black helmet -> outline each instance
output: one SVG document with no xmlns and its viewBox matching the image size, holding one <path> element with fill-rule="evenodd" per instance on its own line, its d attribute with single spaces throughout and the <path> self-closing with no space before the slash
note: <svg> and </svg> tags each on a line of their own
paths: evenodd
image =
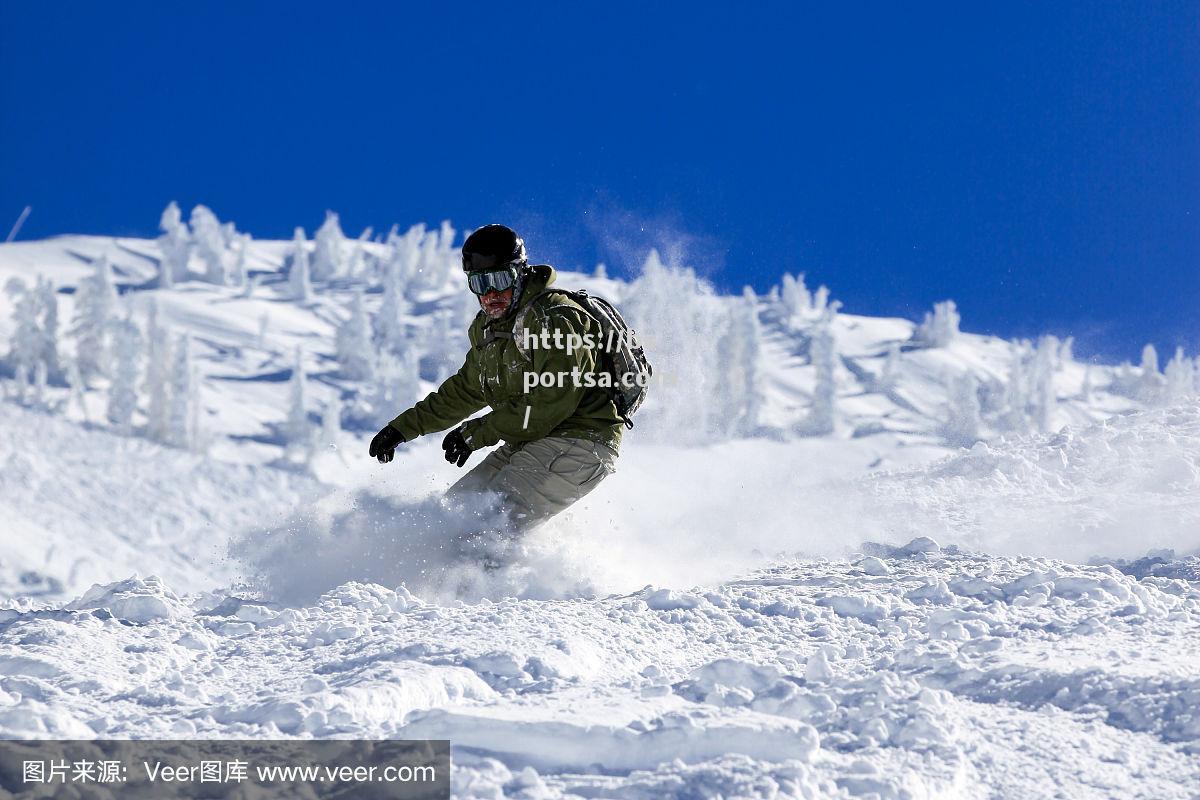
<svg viewBox="0 0 1200 800">
<path fill-rule="evenodd" d="M 467 237 L 462 248 L 462 264 L 464 271 L 472 272 L 501 269 L 508 267 L 519 273 L 528 263 L 524 241 L 511 229 L 501 224 L 490 224 L 476 230 Z"/>
</svg>

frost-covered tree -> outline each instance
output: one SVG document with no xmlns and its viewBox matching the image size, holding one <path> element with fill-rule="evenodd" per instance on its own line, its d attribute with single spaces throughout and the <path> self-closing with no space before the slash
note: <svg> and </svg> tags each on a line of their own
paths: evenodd
<svg viewBox="0 0 1200 800">
<path fill-rule="evenodd" d="M 423 350 L 431 376 L 439 384 L 457 370 L 469 345 L 463 326 L 456 321 L 455 309 L 443 309 L 435 312 L 426 331 Z"/>
<path fill-rule="evenodd" d="M 797 427 L 797 433 L 812 436 L 833 434 L 835 427 L 836 373 L 837 352 L 833 326 L 840 304 L 835 301 L 830 303 L 810 331 L 810 358 L 815 371 L 815 383 L 812 400 L 808 415 Z"/>
<path fill-rule="evenodd" d="M 665 265 L 657 252 L 652 249 L 620 310 L 637 333 L 655 370 L 652 387 L 644 407 L 639 413 L 638 425 L 664 441 L 695 443 L 706 441 L 718 427 L 715 423 L 714 399 L 721 390 L 722 374 L 713 366 L 719 362 L 716 349 L 726 318 L 722 301 L 715 296 L 711 286 L 686 267 Z M 677 414 L 677 408 L 690 408 L 688 415 Z"/>
<path fill-rule="evenodd" d="M 943 433 L 948 443 L 954 446 L 968 447 L 980 439 L 981 423 L 981 405 L 979 399 L 979 383 L 974 374 L 967 372 L 950 378 L 948 389 L 948 410 L 947 419 L 943 427 Z"/>
<path fill-rule="evenodd" d="M 1071 364 L 1074 360 L 1074 354 L 1073 350 L 1075 341 L 1073 336 L 1067 336 L 1061 343 L 1059 347 L 1057 361 L 1060 367 Z"/>
<path fill-rule="evenodd" d="M 1165 402 L 1169 404 L 1179 403 L 1194 395 L 1195 391 L 1195 366 L 1193 360 L 1185 356 L 1182 346 L 1177 348 L 1173 357 L 1166 366 L 1164 372 L 1164 378 L 1165 384 L 1163 392 Z"/>
<path fill-rule="evenodd" d="M 312 291 L 310 277 L 310 265 L 304 229 L 296 226 L 290 259 L 289 282 L 289 290 L 292 299 L 302 302 L 309 302 L 312 297 Z"/>
<path fill-rule="evenodd" d="M 411 314 L 411 306 L 405 295 L 405 288 L 401 282 L 401 272 L 392 269 L 390 265 L 383 274 L 383 296 L 380 307 L 374 319 L 374 334 L 381 350 L 396 353 L 402 352 L 408 345 L 408 330 L 407 321 Z"/>
<path fill-rule="evenodd" d="M 461 260 L 453 245 L 456 232 L 448 221 L 443 221 L 439 230 L 424 234 L 419 247 L 419 258 L 416 269 L 405 287 L 409 300 L 416 300 L 422 292 L 442 289 L 459 270 L 461 265 Z"/>
<path fill-rule="evenodd" d="M 608 278 L 606 264 L 603 262 L 598 262 L 594 270 L 593 277 L 600 279 Z"/>
<path fill-rule="evenodd" d="M 6 286 L 6 292 L 13 300 L 13 321 L 14 329 L 9 344 L 9 351 L 5 361 L 15 371 L 23 369 L 26 375 L 31 374 L 36 363 L 41 360 L 41 349 L 42 335 L 39 318 L 39 306 L 37 297 L 20 278 L 12 278 Z"/>
<path fill-rule="evenodd" d="M 385 252 L 379 262 L 380 277 L 385 287 L 392 280 L 402 291 L 419 267 L 421 255 L 420 245 L 425 233 L 425 226 L 417 225 L 410 228 L 405 234 L 401 235 L 395 226 L 389 231 L 385 243 Z"/>
<path fill-rule="evenodd" d="M 327 281 L 340 273 L 347 254 L 346 238 L 340 226 L 338 214 L 328 210 L 324 221 L 314 236 L 314 249 L 311 267 L 312 280 Z"/>
<path fill-rule="evenodd" d="M 947 300 L 935 304 L 933 312 L 927 312 L 922 323 L 915 330 L 912 337 L 914 342 L 930 347 L 945 347 L 959 335 L 960 316 L 953 300 Z"/>
<path fill-rule="evenodd" d="M 101 256 L 93 262 L 94 274 L 81 282 L 76 293 L 76 304 L 72 330 L 76 340 L 76 355 L 81 372 L 85 380 L 98 376 L 107 376 L 111 368 L 111 353 L 110 349 L 111 329 L 117 301 L 117 293 L 107 257 Z"/>
<path fill-rule="evenodd" d="M 189 232 L 177 203 L 173 201 L 166 207 L 161 217 L 159 227 L 163 234 L 157 239 L 160 252 L 159 275 L 159 285 L 164 288 L 172 288 L 176 282 L 186 280 L 191 248 L 191 241 Z"/>
<path fill-rule="evenodd" d="M 167 438 L 170 444 L 183 449 L 197 449 L 201 441 L 200 418 L 199 377 L 193 363 L 191 338 L 187 333 L 176 337 L 173 347 L 173 358 L 170 379 L 170 399 L 168 419 L 169 429 Z"/>
<path fill-rule="evenodd" d="M 246 233 L 236 235 L 233 246 L 233 264 L 229 280 L 229 285 L 243 289 L 247 297 L 252 289 L 248 273 L 248 266 L 249 246 L 252 240 L 250 234 Z"/>
<path fill-rule="evenodd" d="M 1152 344 L 1147 344 L 1143 349 L 1140 367 L 1140 376 L 1136 393 L 1137 398 L 1143 402 L 1153 404 L 1160 402 L 1163 396 L 1166 382 L 1159 370 L 1159 361 L 1156 349 Z"/>
<path fill-rule="evenodd" d="M 204 275 L 207 282 L 218 285 L 226 285 L 228 281 L 227 248 L 226 233 L 215 214 L 205 205 L 198 205 L 192 210 L 189 221 L 195 251 L 204 265 Z"/>
<path fill-rule="evenodd" d="M 289 382 L 289 409 L 283 432 L 286 445 L 286 452 L 289 459 L 307 461 L 312 443 L 312 433 L 307 411 L 307 391 L 302 352 L 297 347 L 291 378 Z"/>
<path fill-rule="evenodd" d="M 881 371 L 875 382 L 876 391 L 886 392 L 895 388 L 899 372 L 900 358 L 900 349 L 898 343 L 892 342 L 889 346 Z"/>
<path fill-rule="evenodd" d="M 361 280 L 367 261 L 367 255 L 366 244 L 370 241 L 373 234 L 373 227 L 367 226 L 350 248 L 346 263 L 346 277 L 353 281 Z"/>
<path fill-rule="evenodd" d="M 365 308 L 362 289 L 357 289 L 354 293 L 349 316 L 338 328 L 336 338 L 336 346 L 337 358 L 343 375 L 352 380 L 368 381 L 372 378 L 375 358 L 370 321 Z"/>
<path fill-rule="evenodd" d="M 745 287 L 742 297 L 729 304 L 728 325 L 718 344 L 716 365 L 720 376 L 720 385 L 715 398 L 717 404 L 715 422 L 719 433 L 729 437 L 752 436 L 758 429 L 761 404 L 760 368 L 761 332 L 757 313 L 758 298 L 750 287 Z"/>
<path fill-rule="evenodd" d="M 1091 402 L 1094 389 L 1092 375 L 1092 368 L 1091 364 L 1085 365 L 1084 375 L 1081 388 L 1080 396 L 1080 400 L 1086 404 Z"/>
<path fill-rule="evenodd" d="M 1005 409 L 1001 418 L 1001 425 L 1008 430 L 1016 432 L 1024 432 L 1029 430 L 1029 420 L 1028 411 L 1032 404 L 1032 390 L 1027 365 L 1031 348 L 1028 342 L 1023 341 L 1012 344 L 1005 398 Z"/>
<path fill-rule="evenodd" d="M 410 407 L 420 398 L 420 383 L 418 355 L 414 347 L 399 353 L 382 352 L 375 370 L 375 376 L 368 399 L 371 414 L 376 418 L 389 418 Z"/>
<path fill-rule="evenodd" d="M 51 379 L 58 380 L 62 375 L 61 361 L 58 349 L 58 301 L 56 289 L 48 279 L 40 276 L 34 290 L 37 298 L 39 325 L 38 358 L 46 364 Z"/>
<path fill-rule="evenodd" d="M 152 440 L 167 444 L 171 443 L 171 391 L 173 364 L 169 332 L 159 324 L 157 302 L 150 306 L 147 323 L 146 369 L 143 391 L 147 398 L 147 416 L 146 435 Z"/>
<path fill-rule="evenodd" d="M 131 431 L 133 418 L 137 405 L 137 389 L 141 371 L 142 343 L 141 331 L 131 318 L 127 316 L 113 325 L 113 339 L 114 366 L 108 396 L 107 417 L 119 433 L 127 434 Z"/>
<path fill-rule="evenodd" d="M 803 272 L 794 277 L 786 272 L 781 279 L 781 284 L 778 294 L 778 314 L 785 327 L 790 330 L 797 330 L 803 327 L 805 321 L 812 311 L 812 297 L 805 284 L 805 277 Z"/>
</svg>

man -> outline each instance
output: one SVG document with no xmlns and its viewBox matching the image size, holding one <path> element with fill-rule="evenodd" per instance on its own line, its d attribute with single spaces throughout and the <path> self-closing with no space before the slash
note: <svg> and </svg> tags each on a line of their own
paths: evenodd
<svg viewBox="0 0 1200 800">
<path fill-rule="evenodd" d="M 594 489 L 615 468 L 623 422 L 606 390 L 582 378 L 599 370 L 596 350 L 581 343 L 602 341 L 599 323 L 566 295 L 550 289 L 557 275 L 550 265 L 528 265 L 524 242 L 512 229 L 494 223 L 472 233 L 462 247 L 462 263 L 469 289 L 478 297 L 481 309 L 468 331 L 471 347 L 460 370 L 424 399 L 392 420 L 371 440 L 370 455 L 383 463 L 391 462 L 397 445 L 454 426 L 442 443 L 448 461 L 462 467 L 474 451 L 504 442 L 446 493 L 454 501 L 494 492 L 508 516 L 508 533 L 521 532 L 557 514 Z M 480 418 L 462 422 L 486 406 L 492 409 Z M 518 348 L 518 339 L 535 346 Z"/>
</svg>

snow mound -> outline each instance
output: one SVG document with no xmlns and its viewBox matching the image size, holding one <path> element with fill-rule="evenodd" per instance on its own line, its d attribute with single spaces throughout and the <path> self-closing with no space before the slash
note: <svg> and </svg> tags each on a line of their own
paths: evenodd
<svg viewBox="0 0 1200 800">
<path fill-rule="evenodd" d="M 135 578 L 97 588 L 64 607 L 12 608 L 0 616 L 0 730 L 7 735 L 417 737 L 450 738 L 454 745 L 456 796 L 690 796 L 734 792 L 803 796 L 962 796 L 983 787 L 998 796 L 1043 796 L 1061 787 L 1090 786 L 1132 797 L 1184 797 L 1200 780 L 1200 676 L 1200 586 L 1170 577 L 1129 575 L 1111 565 L 1080 566 L 1038 557 L 988 555 L 920 544 L 866 560 L 784 559 L 737 579 L 692 592 L 651 588 L 634 594 L 564 600 L 513 599 L 447 606 L 424 602 L 406 591 L 356 581 L 329 589 L 311 605 L 291 607 L 233 595 L 183 598 L 157 580 Z"/>
<path fill-rule="evenodd" d="M 927 467 L 879 475 L 863 484 L 876 509 L 872 517 L 896 539 L 926 536 L 989 552 L 1035 554 L 1081 562 L 1098 557 L 1138 559 L 1150 548 L 1169 548 L 1188 556 L 1200 552 L 1200 406 L 1192 404 L 1114 417 L 1081 429 L 1065 428 L 1058 433 L 976 445 L 969 450 Z"/>
<path fill-rule="evenodd" d="M 191 609 L 155 575 L 144 579 L 136 577 L 106 585 L 95 585 L 77 600 L 65 606 L 69 610 L 105 610 L 118 620 L 136 623 L 148 623 L 159 620 L 176 620 L 192 614 Z"/>
</svg>

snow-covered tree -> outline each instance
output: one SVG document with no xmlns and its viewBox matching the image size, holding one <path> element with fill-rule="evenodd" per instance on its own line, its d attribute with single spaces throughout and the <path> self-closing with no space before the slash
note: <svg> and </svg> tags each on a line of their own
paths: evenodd
<svg viewBox="0 0 1200 800">
<path fill-rule="evenodd" d="M 840 304 L 837 300 L 829 304 L 810 330 L 810 359 L 815 371 L 815 383 L 812 401 L 807 417 L 797 425 L 797 433 L 813 436 L 826 435 L 834 432 L 835 425 L 836 375 L 837 351 L 833 328 Z"/>
<path fill-rule="evenodd" d="M 1031 347 L 1026 341 L 1015 343 L 1011 349 L 1011 355 L 1005 397 L 1005 408 L 1001 420 L 1002 427 L 1015 432 L 1024 432 L 1029 430 L 1029 420 L 1028 411 L 1032 404 L 1031 396 L 1032 392 L 1027 364 Z"/>
<path fill-rule="evenodd" d="M 927 312 L 922 323 L 917 327 L 913 334 L 913 341 L 929 347 L 945 347 L 959 335 L 960 316 L 953 300 L 947 300 L 935 304 L 933 312 Z"/>
<path fill-rule="evenodd" d="M 980 439 L 981 419 L 981 407 L 978 394 L 979 384 L 974 374 L 968 372 L 951 377 L 948 388 L 948 412 L 947 419 L 943 427 L 943 433 L 948 443 L 955 446 L 967 447 Z"/>
<path fill-rule="evenodd" d="M 218 285 L 226 285 L 228 281 L 228 266 L 226 260 L 226 234 L 215 214 L 205 205 L 198 205 L 192 210 L 189 221 L 195 250 L 204 265 L 206 282 Z"/>
<path fill-rule="evenodd" d="M 379 262 L 381 280 L 386 288 L 389 280 L 394 282 L 402 291 L 419 267 L 421 254 L 420 246 L 425 233 L 425 226 L 417 225 L 410 228 L 405 234 L 401 235 L 395 225 L 389 232 L 385 242 L 386 250 Z"/>
<path fill-rule="evenodd" d="M 1075 341 L 1073 336 L 1067 336 L 1061 343 L 1059 348 L 1057 361 L 1060 366 L 1069 365 L 1074 361 L 1074 354 L 1073 350 Z"/>
<path fill-rule="evenodd" d="M 464 327 L 458 323 L 454 309 L 444 309 L 435 312 L 425 334 L 422 350 L 431 375 L 435 383 L 440 383 L 458 369 L 469 346 Z"/>
<path fill-rule="evenodd" d="M 1152 344 L 1146 344 L 1143 350 L 1140 367 L 1140 377 L 1136 391 L 1137 399 L 1147 403 L 1154 404 L 1161 401 L 1165 387 L 1165 379 L 1159 370 L 1159 361 L 1156 349 Z"/>
<path fill-rule="evenodd" d="M 230 286 L 242 288 L 247 297 L 252 290 L 248 274 L 248 264 L 249 246 L 252 239 L 249 233 L 241 233 L 236 236 L 233 246 L 233 264 L 229 281 Z"/>
<path fill-rule="evenodd" d="M 652 249 L 620 310 L 637 332 L 655 369 L 652 387 L 644 407 L 639 413 L 638 425 L 664 441 L 689 444 L 706 441 L 717 429 L 714 399 L 722 389 L 716 346 L 726 321 L 723 302 L 716 297 L 710 285 L 688 267 L 665 265 L 657 252 Z M 677 408 L 689 408 L 688 415 L 678 414 Z"/>
<path fill-rule="evenodd" d="M 13 300 L 13 319 L 14 329 L 10 341 L 6 362 L 15 371 L 23 369 L 26 375 L 31 374 L 35 365 L 41 358 L 41 349 L 42 335 L 39 318 L 39 306 L 37 297 L 20 278 L 12 278 L 6 286 L 6 291 Z"/>
<path fill-rule="evenodd" d="M 307 390 L 302 351 L 297 347 L 291 378 L 289 382 L 289 409 L 283 432 L 286 445 L 286 452 L 289 460 L 306 462 L 311 454 L 312 433 L 307 410 Z"/>
<path fill-rule="evenodd" d="M 407 321 L 411 314 L 411 306 L 406 297 L 400 271 L 393 269 L 397 264 L 391 264 L 385 268 L 383 276 L 383 296 L 380 307 L 374 319 L 374 334 L 381 350 L 398 354 L 408 347 L 408 330 Z"/>
<path fill-rule="evenodd" d="M 309 257 L 305 235 L 303 228 L 296 226 L 290 259 L 289 284 L 291 299 L 306 302 L 310 301 L 312 297 Z"/>
<path fill-rule="evenodd" d="M 405 290 L 410 300 L 416 300 L 421 292 L 442 289 L 447 283 L 461 269 L 461 260 L 453 245 L 456 233 L 449 221 L 443 221 L 439 229 L 425 234 L 420 243 L 417 267 L 409 277 Z"/>
<path fill-rule="evenodd" d="M 81 282 L 76 293 L 76 304 L 72 331 L 76 339 L 76 355 L 81 373 L 86 381 L 95 376 L 107 376 L 111 368 L 110 348 L 111 328 L 117 301 L 117 293 L 107 257 L 101 256 L 93 262 L 94 274 Z"/>
<path fill-rule="evenodd" d="M 375 419 L 390 418 L 413 405 L 420 397 L 420 381 L 418 355 L 415 348 L 409 348 L 400 353 L 382 353 L 375 370 L 375 378 L 371 385 L 368 402 L 371 414 Z"/>
<path fill-rule="evenodd" d="M 160 253 L 159 278 L 159 286 L 166 288 L 172 288 L 176 282 L 186 280 L 191 247 L 190 235 L 177 203 L 172 201 L 165 209 L 160 219 L 160 229 L 163 233 L 158 239 Z"/>
<path fill-rule="evenodd" d="M 881 392 L 886 392 L 895 388 L 899 372 L 900 358 L 900 349 L 898 343 L 892 342 L 889 346 L 881 371 L 875 382 L 876 389 Z"/>
<path fill-rule="evenodd" d="M 108 397 L 107 417 L 119 433 L 127 434 L 131 431 L 133 416 L 137 407 L 137 389 L 141 371 L 142 341 L 141 331 L 129 316 L 113 324 L 113 339 L 114 365 Z"/>
<path fill-rule="evenodd" d="M 721 384 L 714 399 L 717 403 L 715 421 L 719 433 L 731 437 L 751 436 L 758 430 L 761 405 L 760 365 L 761 333 L 757 312 L 758 298 L 750 287 L 745 287 L 742 297 L 730 303 L 727 327 L 718 344 L 717 352 L 718 356 L 717 367 L 721 377 Z"/>
<path fill-rule="evenodd" d="M 603 262 L 598 262 L 594 270 L 593 277 L 600 279 L 608 278 L 606 264 Z"/>
<path fill-rule="evenodd" d="M 200 419 L 199 377 L 193 363 L 191 338 L 187 333 L 176 337 L 173 347 L 173 358 L 170 379 L 171 384 L 168 420 L 169 425 L 168 440 L 170 444 L 185 449 L 199 448 L 201 438 Z"/>
<path fill-rule="evenodd" d="M 61 361 L 58 350 L 58 297 L 54 286 L 47 278 L 39 277 L 34 291 L 37 297 L 39 328 L 38 359 L 46 364 L 51 379 L 58 380 L 62 375 Z"/>
<path fill-rule="evenodd" d="M 1085 365 L 1084 375 L 1081 388 L 1080 396 L 1080 400 L 1086 404 L 1091 402 L 1094 389 L 1092 375 L 1092 368 L 1091 364 Z"/>
<path fill-rule="evenodd" d="M 336 338 L 336 348 L 338 361 L 343 375 L 352 380 L 369 381 L 373 374 L 375 354 L 372 342 L 371 324 L 365 308 L 362 289 L 358 289 L 354 292 L 349 318 L 338 327 Z"/>
<path fill-rule="evenodd" d="M 1184 355 L 1183 347 L 1177 347 L 1173 357 L 1166 366 L 1164 372 L 1165 385 L 1163 391 L 1165 403 L 1172 404 L 1181 402 L 1195 394 L 1195 383 L 1196 379 L 1194 362 Z"/>
<path fill-rule="evenodd" d="M 311 267 L 311 279 L 321 281 L 327 281 L 340 273 L 347 254 L 346 238 L 340 226 L 338 214 L 328 210 L 324 221 L 314 236 L 314 250 Z"/>
<path fill-rule="evenodd" d="M 173 364 L 169 332 L 159 324 L 157 303 L 150 305 L 147 323 L 146 369 L 143 390 L 147 398 L 147 419 L 146 434 L 150 439 L 163 443 L 171 443 L 171 416 L 172 410 L 170 394 L 172 380 Z"/>
<path fill-rule="evenodd" d="M 366 245 L 371 239 L 373 228 L 369 226 L 362 231 L 355 243 L 349 249 L 346 268 L 346 276 L 352 281 L 362 280 L 367 257 Z"/>
</svg>

